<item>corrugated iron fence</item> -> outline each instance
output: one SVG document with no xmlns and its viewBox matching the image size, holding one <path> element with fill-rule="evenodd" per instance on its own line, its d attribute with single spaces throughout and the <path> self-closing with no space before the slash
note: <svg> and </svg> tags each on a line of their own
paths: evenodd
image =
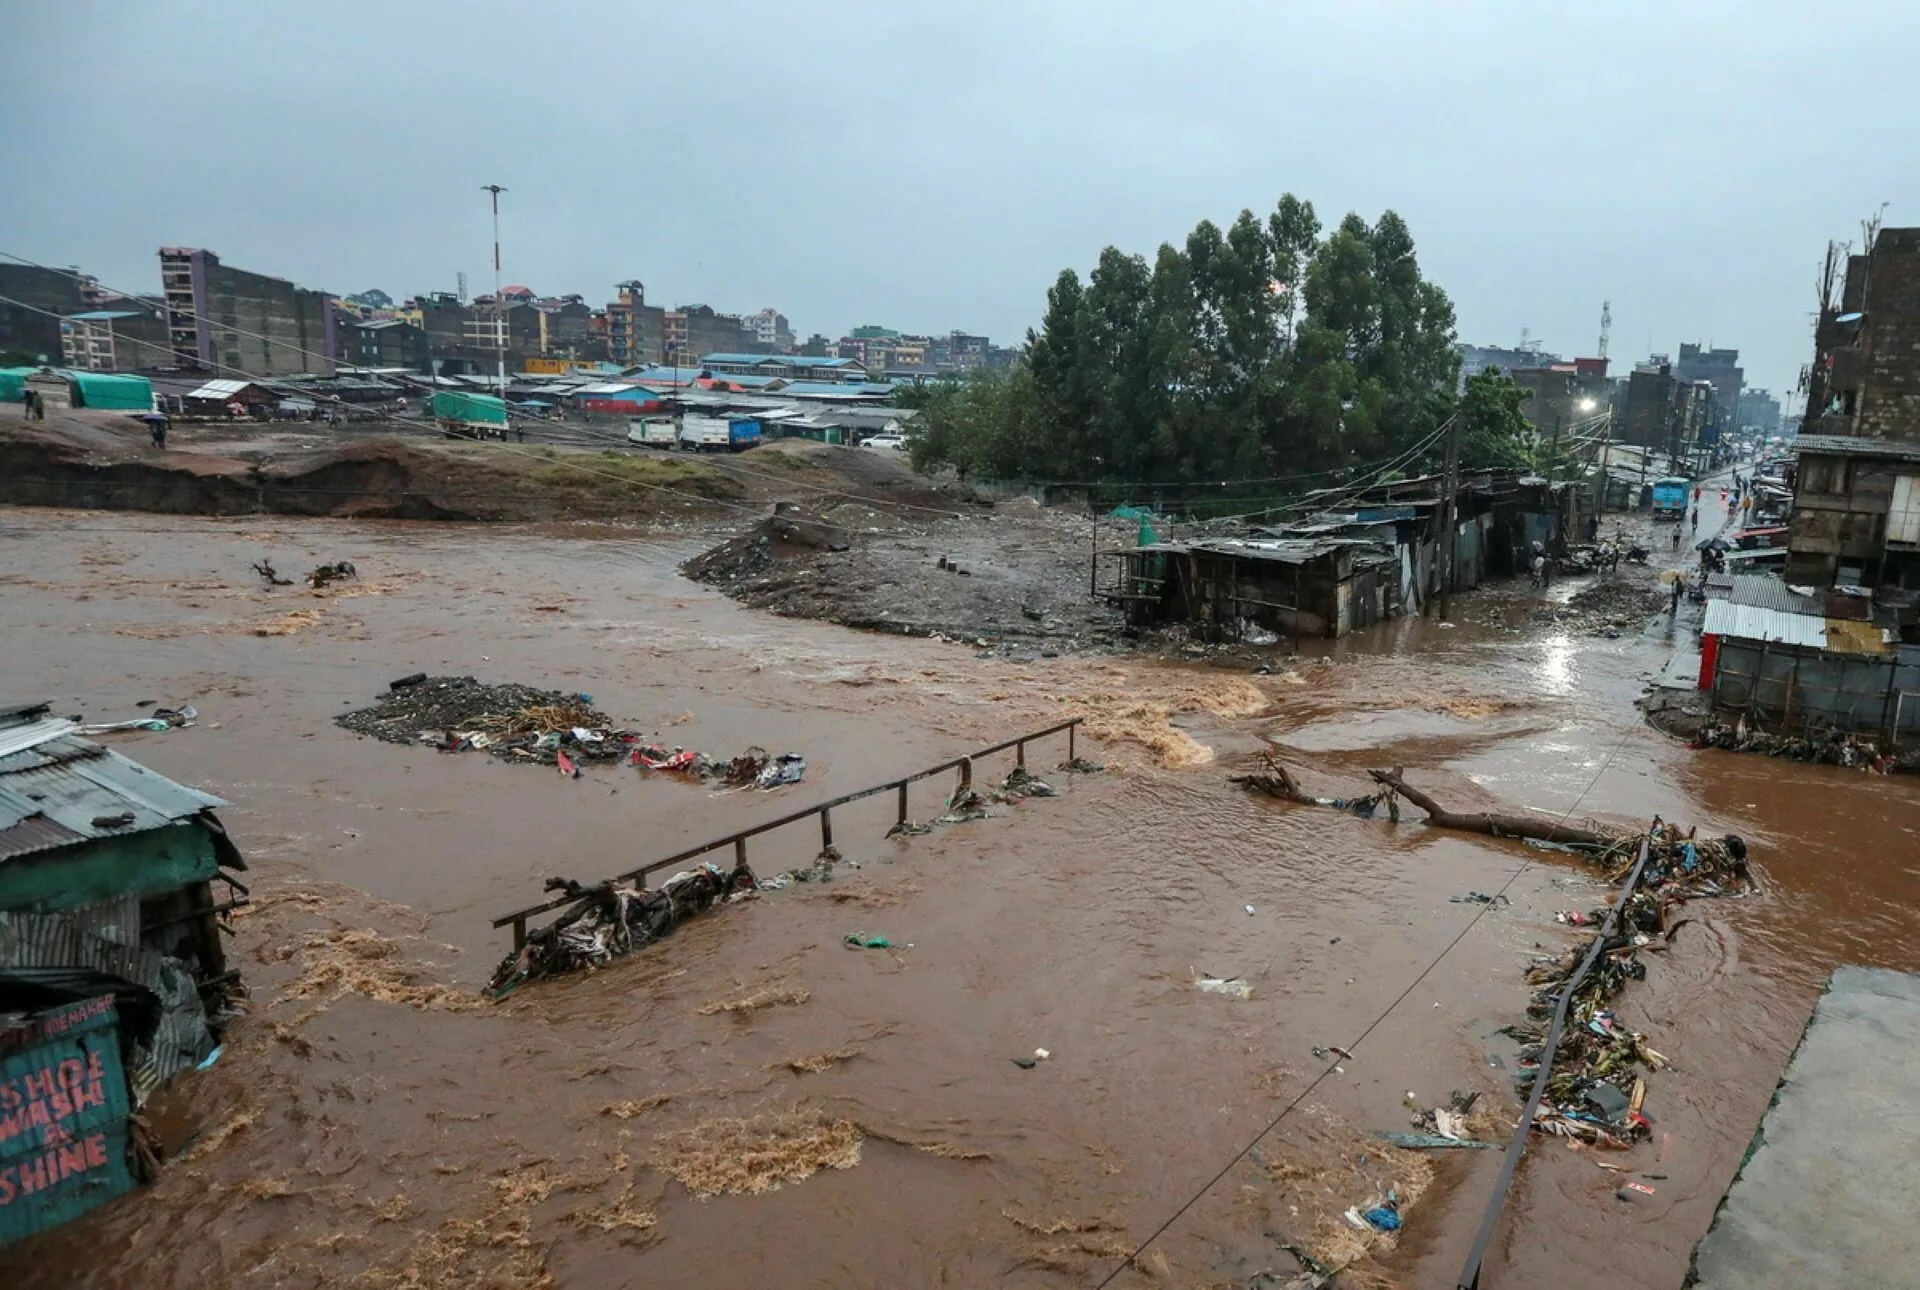
<svg viewBox="0 0 1920 1290">
<path fill-rule="evenodd" d="M 1811 726 L 1882 735 L 1900 742 L 1920 737 L 1920 647 L 1906 645 L 1886 656 L 1852 655 L 1724 636 L 1719 643 L 1712 695 L 1716 708 L 1744 713 L 1757 723 L 1789 730 Z"/>
</svg>

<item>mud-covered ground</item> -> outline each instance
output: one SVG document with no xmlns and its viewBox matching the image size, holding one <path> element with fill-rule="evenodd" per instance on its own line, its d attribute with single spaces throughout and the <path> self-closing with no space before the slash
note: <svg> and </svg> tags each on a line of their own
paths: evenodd
<svg viewBox="0 0 1920 1290">
<path fill-rule="evenodd" d="M 853 627 L 940 638 L 1027 658 L 1112 646 L 1122 638 L 1123 622 L 1109 604 L 1090 596 L 1096 522 L 1015 499 L 977 513 L 887 512 L 862 503 L 843 502 L 819 513 L 838 539 L 831 546 L 790 542 L 759 527 L 687 566 L 690 573 L 747 605 L 787 617 L 825 620 Z"/>
</svg>

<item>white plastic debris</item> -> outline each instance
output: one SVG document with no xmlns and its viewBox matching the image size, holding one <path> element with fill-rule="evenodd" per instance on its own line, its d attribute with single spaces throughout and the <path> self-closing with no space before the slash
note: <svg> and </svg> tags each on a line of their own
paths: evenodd
<svg viewBox="0 0 1920 1290">
<path fill-rule="evenodd" d="M 1251 985 L 1241 978 L 1224 979 L 1207 977 L 1201 977 L 1196 980 L 1196 987 L 1204 992 L 1220 994 L 1244 1000 L 1251 998 L 1253 991 Z"/>
</svg>

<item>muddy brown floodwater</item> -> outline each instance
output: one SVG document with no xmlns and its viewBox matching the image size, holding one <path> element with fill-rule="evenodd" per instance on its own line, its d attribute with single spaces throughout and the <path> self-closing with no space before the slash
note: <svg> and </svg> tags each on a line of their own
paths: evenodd
<svg viewBox="0 0 1920 1290">
<path fill-rule="evenodd" d="M 1417 1195 L 1398 1243 L 1370 1268 L 1393 1285 L 1451 1286 L 1499 1161 L 1464 1151 L 1427 1164 L 1367 1144 L 1370 1130 L 1404 1127 L 1407 1091 L 1429 1106 L 1460 1088 L 1510 1108 L 1513 1044 L 1495 1033 L 1523 1012 L 1525 956 L 1569 943 L 1551 913 L 1602 899 L 1590 873 L 1522 847 L 1276 803 L 1232 789 L 1224 777 L 1274 745 L 1317 792 L 1353 791 L 1370 765 L 1398 764 L 1439 797 L 1631 821 L 1663 816 L 1749 837 L 1766 892 L 1751 901 L 1708 902 L 1617 1006 L 1675 1065 L 1649 1081 L 1657 1134 L 1625 1162 L 1665 1176 L 1645 1203 L 1616 1202 L 1612 1177 L 1553 1139 L 1533 1143 L 1482 1283 L 1489 1287 L 1674 1286 L 1734 1171 L 1827 970 L 1841 961 L 1914 969 L 1920 914 L 1920 783 L 1683 748 L 1640 726 L 1631 701 L 1668 654 L 1661 624 L 1610 639 L 1570 627 L 1525 589 L 1462 598 L 1454 627 L 1407 619 L 1265 674 L 1128 659 L 986 660 L 959 646 L 765 617 L 675 575 L 697 543 L 545 530 L 8 511 L 0 515 L 0 692 L 109 720 L 150 699 L 200 708 L 194 729 L 118 738 L 128 755 L 227 798 L 258 900 L 234 925 L 253 1000 L 217 1067 L 179 1082 L 154 1110 L 177 1154 L 154 1184 L 0 1257 L 9 1287 L 673 1285 L 1095 1285 L 1322 1070 L 1313 1048 L 1353 1043 L 1476 915 L 1450 898 L 1511 883 L 1512 907 L 1487 913 L 1301 1106 L 1170 1228 L 1116 1285 L 1236 1286 L 1295 1267 L 1279 1242 L 1338 1252 L 1356 1240 L 1337 1215 L 1392 1182 Z M 887 802 L 835 813 L 842 875 L 722 909 L 605 971 L 526 988 L 498 1006 L 476 995 L 506 945 L 488 918 L 536 898 L 547 875 L 590 879 L 1068 715 L 1084 715 L 1107 774 L 1051 777 L 1062 792 L 925 836 L 886 842 Z M 807 756 L 806 782 L 768 794 L 719 793 L 618 769 L 581 777 L 357 739 L 330 721 L 414 670 L 588 692 L 615 719 L 687 746 L 728 753 L 751 742 Z M 351 559 L 363 581 L 338 592 L 262 591 L 247 566 L 266 554 L 283 570 Z M 754 844 L 763 875 L 809 859 L 813 835 L 799 827 Z M 1196 992 L 1194 972 L 1247 978 L 1246 1001 Z M 852 931 L 884 933 L 900 949 L 847 950 Z M 940 788 L 921 785 L 912 813 L 933 816 Z"/>
</svg>

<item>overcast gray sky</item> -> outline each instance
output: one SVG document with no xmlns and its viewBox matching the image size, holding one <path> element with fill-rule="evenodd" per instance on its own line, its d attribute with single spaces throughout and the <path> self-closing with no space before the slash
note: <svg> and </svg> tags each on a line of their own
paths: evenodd
<svg viewBox="0 0 1920 1290">
<path fill-rule="evenodd" d="M 1790 389 L 1809 351 L 1815 275 L 1826 239 L 1848 237 L 1885 200 L 1890 225 L 1920 223 L 1920 4 L 1869 0 L 1842 7 L 1724 0 L 1550 4 L 1532 2 L 1145 3 L 1141 0 L 903 3 L 508 4 L 489 0 L 338 0 L 312 5 L 146 0 L 15 0 L 0 91 L 10 162 L 0 190 L 0 249 L 92 272 L 112 286 L 157 291 L 159 245 L 205 245 L 233 263 L 345 294 L 376 285 L 397 296 L 491 278 L 485 183 L 502 183 L 506 279 L 603 303 L 617 279 L 640 277 L 653 303 L 782 308 L 802 335 L 875 321 L 908 330 L 968 329 L 1013 342 L 1039 316 L 1045 288 L 1063 266 L 1088 267 L 1107 243 L 1139 252 L 1295 191 L 1326 220 L 1396 208 L 1410 222 L 1424 267 L 1455 299 L 1463 341 L 1512 345 L 1523 328 L 1564 355 L 1594 350 L 1602 300 L 1612 300 L 1615 367 L 1690 339 L 1740 347 L 1751 383 Z"/>
</svg>

